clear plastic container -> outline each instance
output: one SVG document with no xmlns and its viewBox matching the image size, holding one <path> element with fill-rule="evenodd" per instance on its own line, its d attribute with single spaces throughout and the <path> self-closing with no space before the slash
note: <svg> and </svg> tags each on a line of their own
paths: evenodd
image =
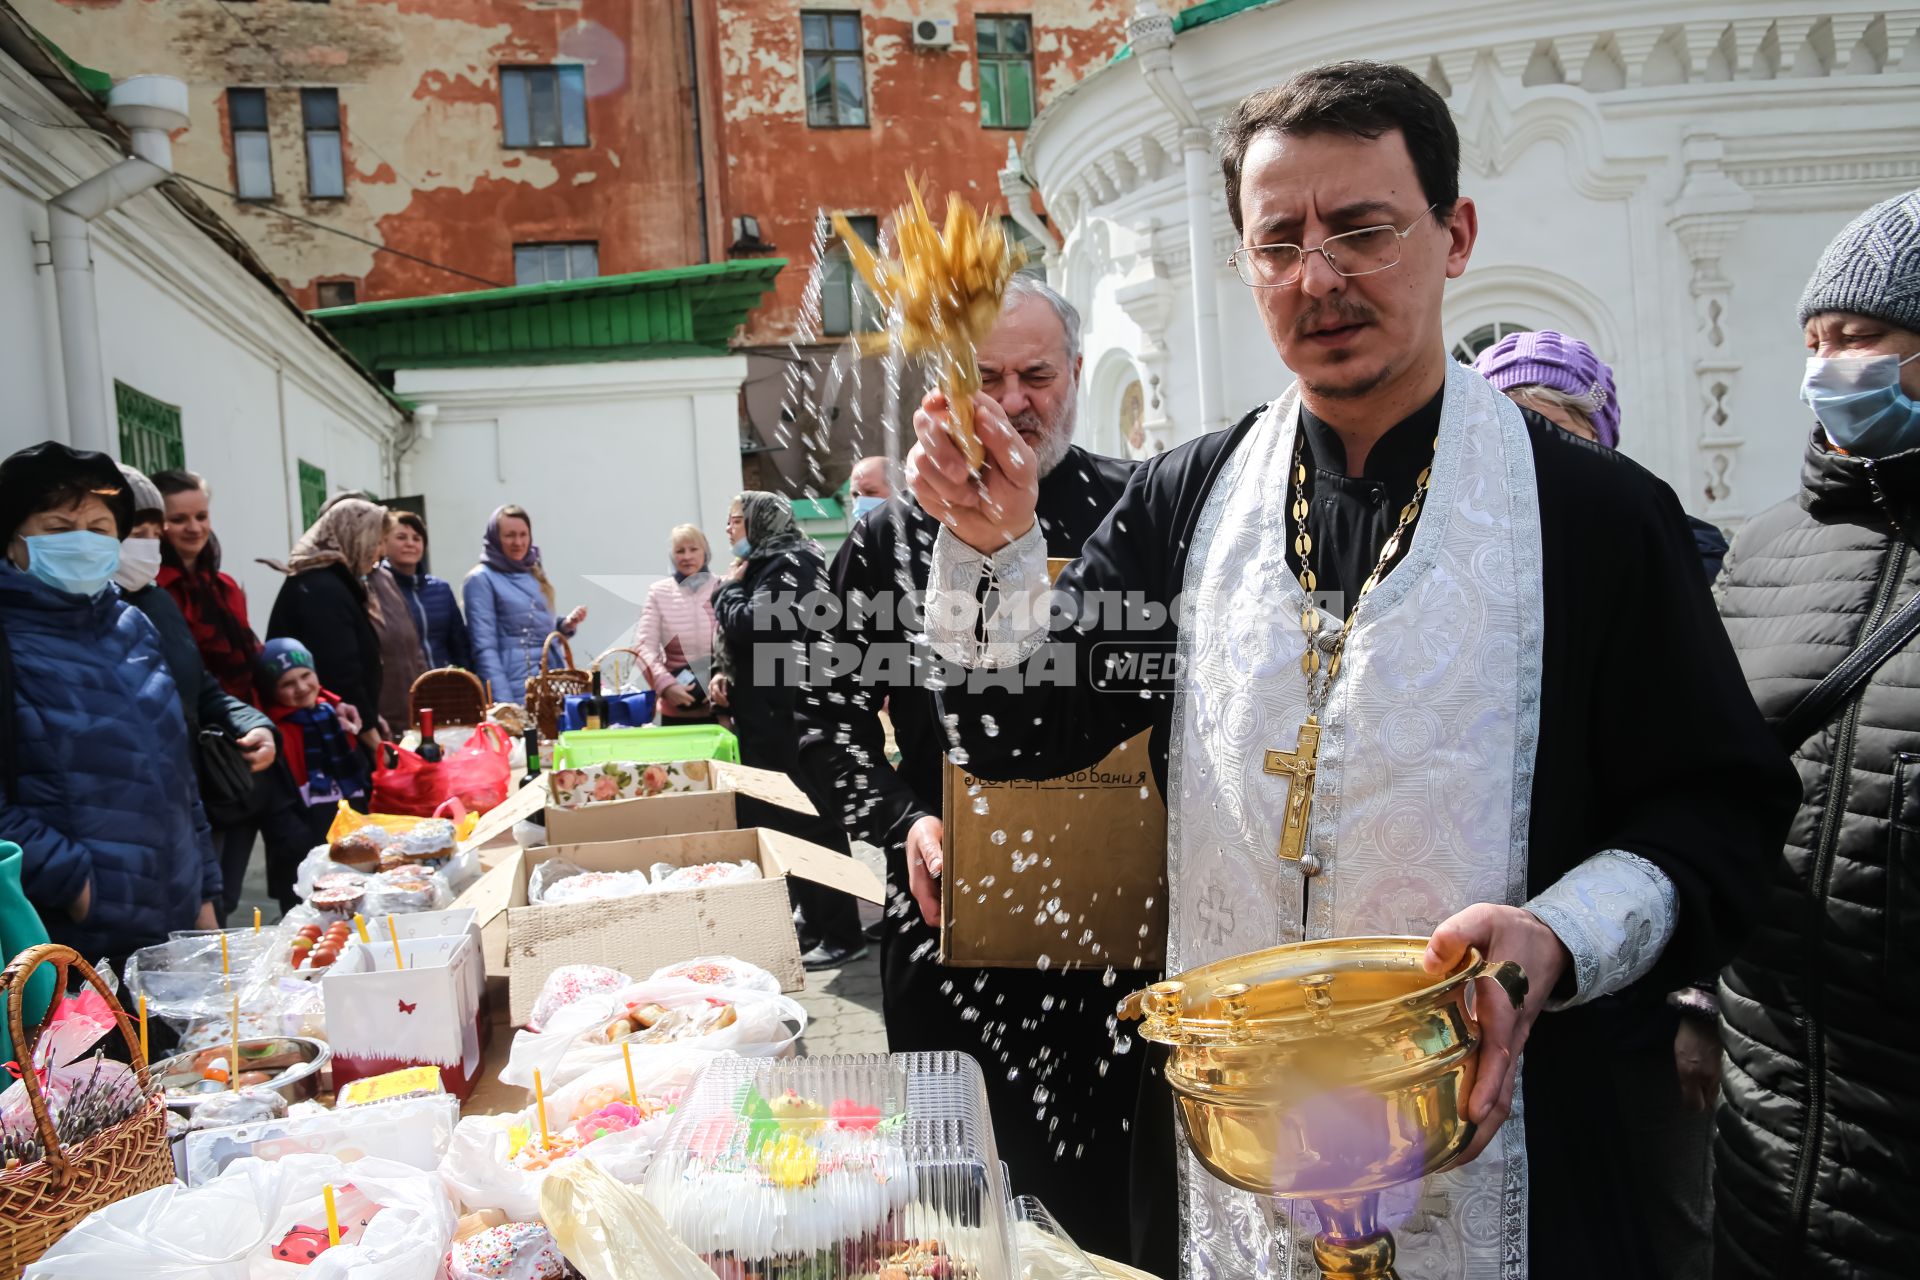
<svg viewBox="0 0 1920 1280">
<path fill-rule="evenodd" d="M 679 1238 L 724 1280 L 865 1280 L 880 1273 L 906 1280 L 1012 1280 L 1015 1254 L 1007 1196 L 978 1065 L 957 1052 L 767 1060 L 719 1059 L 705 1069 L 682 1101 L 647 1177 L 644 1193 Z"/>
</svg>

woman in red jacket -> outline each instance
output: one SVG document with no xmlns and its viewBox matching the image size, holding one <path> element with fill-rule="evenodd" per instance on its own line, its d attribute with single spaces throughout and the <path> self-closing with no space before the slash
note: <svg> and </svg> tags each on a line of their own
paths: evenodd
<svg viewBox="0 0 1920 1280">
<path fill-rule="evenodd" d="M 260 704 L 253 676 L 253 661 L 261 646 L 249 623 L 245 597 L 235 580 L 221 571 L 221 546 L 210 524 L 210 492 L 202 476 L 187 470 L 162 470 L 150 477 L 164 498 L 166 509 L 161 566 L 157 581 L 175 600 L 188 622 L 207 670 L 229 695 L 256 706 Z"/>
<path fill-rule="evenodd" d="M 201 475 L 185 470 L 161 470 L 150 477 L 166 504 L 158 584 L 173 598 L 187 622 L 207 673 L 232 697 L 264 710 L 254 679 L 254 662 L 262 647 L 248 620 L 246 598 L 233 578 L 220 571 L 221 547 L 210 523 L 210 491 Z M 290 824 L 296 800 L 283 767 L 256 774 L 251 804 L 229 811 L 213 805 L 207 810 L 230 904 L 237 904 L 256 838 L 263 833 L 273 846 L 301 844 L 299 829 Z"/>
</svg>

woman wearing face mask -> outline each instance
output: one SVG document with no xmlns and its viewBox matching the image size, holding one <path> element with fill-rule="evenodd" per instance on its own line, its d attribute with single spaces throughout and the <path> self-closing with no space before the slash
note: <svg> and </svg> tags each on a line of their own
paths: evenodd
<svg viewBox="0 0 1920 1280">
<path fill-rule="evenodd" d="M 233 744 L 246 769 L 255 775 L 270 769 L 277 756 L 277 742 L 269 718 L 253 704 L 230 696 L 206 671 L 190 625 L 171 596 L 155 580 L 161 568 L 161 536 L 165 521 L 164 499 L 152 481 L 124 463 L 120 467 L 134 506 L 134 525 L 121 545 L 120 564 L 113 578 L 123 600 L 147 616 L 158 632 L 162 652 L 176 687 L 197 761 L 204 761 L 205 748 L 199 746 L 203 729 L 217 732 Z M 220 915 L 225 921 L 237 907 L 255 831 L 250 825 L 231 859 L 219 827 L 213 837 L 221 854 L 223 887 Z M 201 770 L 202 802 L 211 823 L 216 805 L 210 802 L 208 776 Z M 216 795 L 210 799 L 251 807 L 250 787 L 243 796 Z M 223 789 L 233 778 L 212 782 Z"/>
<path fill-rule="evenodd" d="M 797 664 L 807 640 L 794 608 L 756 608 L 756 601 L 802 601 L 809 593 L 829 591 L 823 550 L 798 528 L 788 499 L 775 493 L 751 491 L 740 494 L 730 508 L 727 529 L 737 561 L 712 599 L 719 632 L 715 647 L 712 698 L 731 711 L 742 764 L 789 774 L 797 786 L 806 782 L 797 767 L 800 730 L 795 714 L 802 674 Z M 794 878 L 789 880 L 806 969 L 837 968 L 868 953 L 855 901 L 850 896 Z M 737 798 L 741 826 L 767 826 L 850 855 L 846 834 L 835 821 L 802 814 L 743 795 Z M 816 802 L 821 814 L 832 811 Z"/>
<path fill-rule="evenodd" d="M 180 699 L 152 622 L 120 599 L 111 582 L 119 564 L 120 540 L 133 526 L 133 501 L 115 464 L 105 456 L 49 442 L 20 451 L 0 464 L 0 703 L 0 836 L 24 849 L 23 884 L 53 939 L 92 959 L 105 955 L 119 962 L 135 949 L 166 940 L 171 930 L 216 926 L 222 875 L 200 803 Z"/>
<path fill-rule="evenodd" d="M 314 670 L 324 686 L 355 708 L 361 724 L 361 740 L 370 749 L 378 747 L 383 666 L 381 643 L 376 624 L 378 605 L 364 581 L 380 561 L 391 519 L 388 509 L 357 497 L 341 497 L 330 502 L 296 544 L 284 568 L 289 577 L 272 606 L 267 637 L 300 639 L 314 658 Z"/>
<path fill-rule="evenodd" d="M 1871 208 L 1844 229 L 1822 257 L 1798 306 L 1809 354 L 1801 392 L 1814 417 L 1798 496 L 1755 517 L 1737 533 L 1720 585 L 1721 611 L 1758 705 L 1793 749 L 1805 797 L 1777 872 L 1769 915 L 1718 985 L 1725 1057 L 1715 1154 L 1716 1277 L 1910 1276 L 1920 1251 L 1920 1225 L 1904 1192 L 1920 1186 L 1920 962 L 1920 646 L 1903 641 L 1848 694 L 1781 723 L 1862 642 L 1883 628 L 1891 639 L 1913 634 L 1902 611 L 1920 592 L 1920 286 L 1920 190 Z"/>
<path fill-rule="evenodd" d="M 492 513 L 484 537 L 481 561 L 468 574 L 462 590 L 477 672 L 490 686 L 497 701 L 516 702 L 524 697 L 526 679 L 539 671 L 541 650 L 549 635 L 557 630 L 570 637 L 588 614 L 583 606 L 562 618 L 555 615 L 555 593 L 533 539 L 529 514 L 522 507 L 506 504 Z"/>
<path fill-rule="evenodd" d="M 709 569 L 710 551 L 706 536 L 693 524 L 678 525 L 670 533 L 671 576 L 651 584 L 631 645 L 642 655 L 646 677 L 658 696 L 662 720 L 674 724 L 712 723 L 715 714 L 705 692 L 709 680 L 715 619 L 711 600 L 718 584 Z"/>
</svg>

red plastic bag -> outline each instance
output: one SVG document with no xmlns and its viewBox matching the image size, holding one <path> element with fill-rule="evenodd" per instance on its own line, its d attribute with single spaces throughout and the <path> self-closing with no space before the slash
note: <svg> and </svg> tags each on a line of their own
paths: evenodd
<svg viewBox="0 0 1920 1280">
<path fill-rule="evenodd" d="M 431 816 L 451 799 L 456 799 L 469 810 L 481 814 L 505 801 L 510 783 L 510 743 L 504 730 L 497 723 L 480 725 L 466 744 L 446 754 L 440 762 L 427 762 L 417 752 L 395 747 L 396 763 L 388 768 L 384 745 L 374 777 L 371 807 L 373 812 Z"/>
</svg>

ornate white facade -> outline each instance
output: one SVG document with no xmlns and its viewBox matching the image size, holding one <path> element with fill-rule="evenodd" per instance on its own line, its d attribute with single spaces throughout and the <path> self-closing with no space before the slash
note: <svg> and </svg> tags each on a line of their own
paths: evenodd
<svg viewBox="0 0 1920 1280">
<path fill-rule="evenodd" d="M 1920 2 L 1858 10 L 1807 0 L 1689 3 L 1679 0 L 1377 0 L 1274 0 L 1179 32 L 1147 2 L 1133 25 L 1133 53 L 1063 93 L 1036 121 L 1021 158 L 1064 239 L 1050 272 L 1087 318 L 1081 442 L 1104 452 L 1126 452 L 1123 421 L 1139 421 L 1140 451 L 1154 451 L 1231 422 L 1290 382 L 1226 256 L 1236 244 L 1215 163 L 1206 166 L 1204 235 L 1191 235 L 1198 120 L 1213 125 L 1243 96 L 1310 64 L 1352 56 L 1393 60 L 1415 69 L 1449 100 L 1462 136 L 1462 191 L 1479 205 L 1481 233 L 1468 273 L 1450 285 L 1445 312 L 1449 342 L 1465 343 L 1493 328 L 1558 328 L 1586 339 L 1615 369 L 1623 407 L 1622 449 L 1672 484 L 1690 511 L 1730 526 L 1793 490 L 1809 419 L 1797 398 L 1804 356 L 1795 303 L 1820 251 L 1855 213 L 1920 183 Z M 1198 306 L 1191 267 L 1196 244 L 1206 247 Z"/>
</svg>

